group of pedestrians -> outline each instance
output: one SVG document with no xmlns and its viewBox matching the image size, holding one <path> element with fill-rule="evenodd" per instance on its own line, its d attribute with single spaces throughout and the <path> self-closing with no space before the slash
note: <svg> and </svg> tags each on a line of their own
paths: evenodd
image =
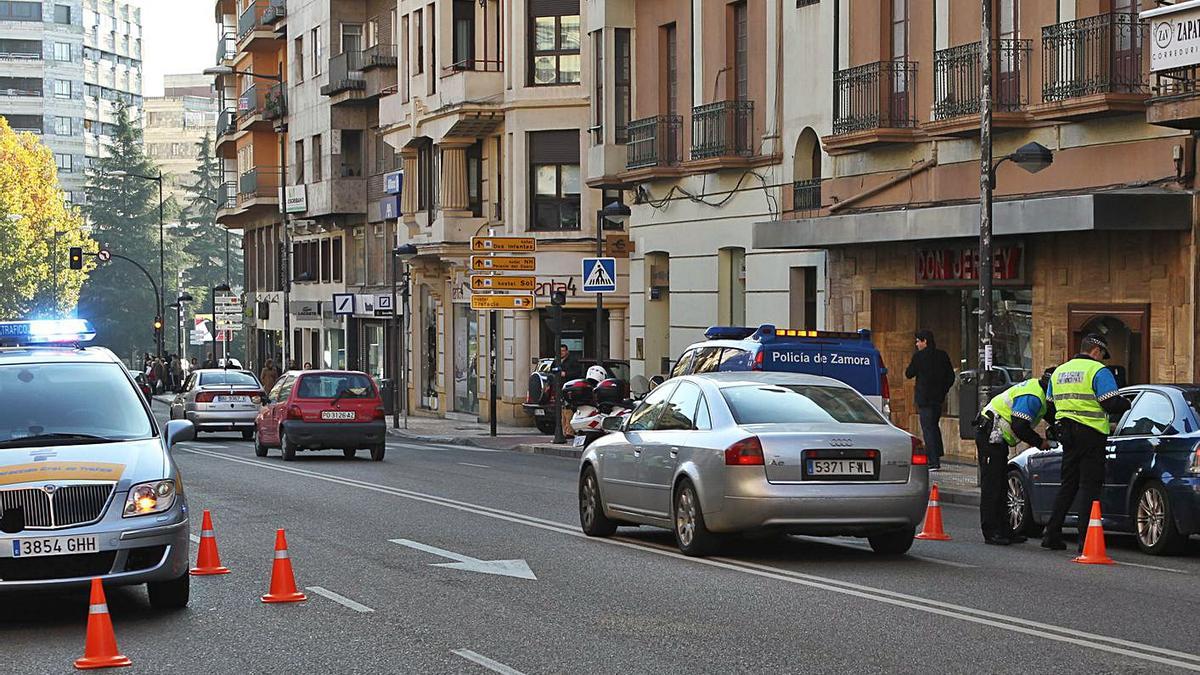
<svg viewBox="0 0 1200 675">
<path fill-rule="evenodd" d="M 175 354 L 167 355 L 166 359 L 144 352 L 142 363 L 142 373 L 154 394 L 160 394 L 168 392 L 179 392 L 190 373 L 199 367 L 196 358 L 187 359 Z"/>
<path fill-rule="evenodd" d="M 1097 333 L 1083 336 L 1078 353 L 1060 366 L 1048 368 L 1038 377 L 1025 380 L 992 398 L 974 421 L 980 486 L 980 523 L 985 542 L 997 546 L 1024 542 L 1027 538 L 1012 531 L 1007 509 L 1007 467 L 1010 450 L 1022 442 L 1039 449 L 1049 449 L 1050 441 L 1035 430 L 1042 420 L 1048 421 L 1048 436 L 1056 439 L 1062 446 L 1061 482 L 1050 517 L 1045 526 L 1041 547 L 1053 550 L 1065 550 L 1062 529 L 1065 517 L 1078 498 L 1084 509 L 1099 498 L 1103 484 L 1106 440 L 1111 431 L 1110 419 L 1119 418 L 1130 406 L 1130 402 L 1119 394 L 1115 376 L 1103 362 L 1111 357 L 1105 338 Z M 954 373 L 947 353 L 937 348 L 931 332 L 922 331 L 915 334 L 917 349 L 906 371 L 906 377 L 917 379 L 915 398 L 931 470 L 939 470 L 943 449 L 938 422 L 946 396 L 953 383 Z M 1088 519 L 1080 516 L 1078 546 L 1082 551 Z"/>
</svg>

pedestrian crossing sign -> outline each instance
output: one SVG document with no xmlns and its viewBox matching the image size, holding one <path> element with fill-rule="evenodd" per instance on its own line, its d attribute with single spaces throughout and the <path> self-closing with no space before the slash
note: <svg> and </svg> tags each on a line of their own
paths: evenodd
<svg viewBox="0 0 1200 675">
<path fill-rule="evenodd" d="M 583 258 L 583 292 L 592 293 L 611 293 L 616 291 L 616 259 L 611 257 L 603 257 L 599 258 Z"/>
</svg>

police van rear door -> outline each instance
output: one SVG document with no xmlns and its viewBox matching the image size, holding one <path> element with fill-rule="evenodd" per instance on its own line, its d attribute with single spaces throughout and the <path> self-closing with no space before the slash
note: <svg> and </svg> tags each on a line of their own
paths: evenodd
<svg viewBox="0 0 1200 675">
<path fill-rule="evenodd" d="M 768 371 L 791 372 L 825 376 L 844 382 L 866 397 L 880 410 L 883 406 L 881 384 L 882 369 L 880 355 L 869 340 L 856 336 L 852 338 L 802 337 L 779 337 L 763 343 L 760 350 L 762 369 Z"/>
</svg>

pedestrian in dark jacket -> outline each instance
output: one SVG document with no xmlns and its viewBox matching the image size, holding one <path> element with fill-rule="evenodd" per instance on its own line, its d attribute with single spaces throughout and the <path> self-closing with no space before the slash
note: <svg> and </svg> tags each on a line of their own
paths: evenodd
<svg viewBox="0 0 1200 675">
<path fill-rule="evenodd" d="M 905 371 L 906 378 L 915 379 L 914 401 L 918 409 L 922 433 L 931 471 L 940 469 L 940 461 L 944 451 L 939 422 L 946 396 L 954 382 L 955 373 L 948 354 L 937 347 L 933 333 L 927 330 L 915 332 L 916 351 Z"/>
</svg>

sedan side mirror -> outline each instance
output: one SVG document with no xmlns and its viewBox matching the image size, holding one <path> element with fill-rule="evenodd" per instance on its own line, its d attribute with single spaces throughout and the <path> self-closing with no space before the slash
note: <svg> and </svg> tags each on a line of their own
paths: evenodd
<svg viewBox="0 0 1200 675">
<path fill-rule="evenodd" d="M 625 417 L 605 417 L 601 423 L 601 428 L 607 432 L 615 432 L 622 431 L 624 427 Z"/>
<path fill-rule="evenodd" d="M 192 422 L 187 420 L 172 420 L 167 422 L 164 429 L 164 435 L 168 449 L 172 448 L 176 443 L 190 441 L 195 439 L 195 428 Z"/>
</svg>

